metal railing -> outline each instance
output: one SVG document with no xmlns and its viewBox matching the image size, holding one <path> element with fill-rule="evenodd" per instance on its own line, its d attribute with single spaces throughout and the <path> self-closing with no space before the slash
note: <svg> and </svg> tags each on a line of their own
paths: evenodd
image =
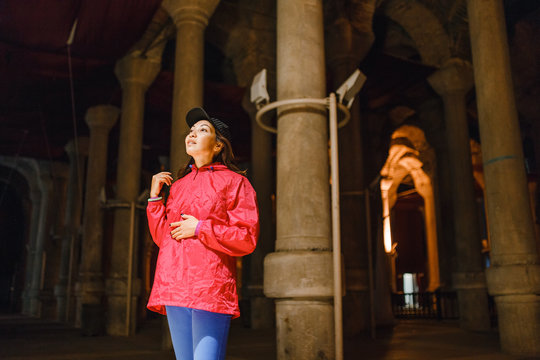
<svg viewBox="0 0 540 360">
<path fill-rule="evenodd" d="M 396 318 L 407 319 L 434 319 L 438 320 L 449 319 L 459 319 L 459 309 L 457 296 L 457 292 L 451 292 L 437 291 L 435 292 L 396 293 L 392 293 L 392 305 L 393 313 Z"/>
<path fill-rule="evenodd" d="M 392 293 L 392 308 L 394 317 L 401 319 L 433 319 L 438 320 L 459 319 L 459 308 L 457 292 L 453 291 L 437 291 L 433 292 L 397 293 Z M 490 324 L 492 328 L 496 328 L 498 324 L 496 305 L 492 296 L 488 296 L 488 308 L 490 320 Z"/>
</svg>

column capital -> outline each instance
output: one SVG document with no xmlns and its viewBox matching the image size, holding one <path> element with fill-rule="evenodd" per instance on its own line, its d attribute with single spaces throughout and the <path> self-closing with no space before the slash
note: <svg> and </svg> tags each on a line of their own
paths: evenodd
<svg viewBox="0 0 540 360">
<path fill-rule="evenodd" d="M 208 20 L 215 10 L 220 0 L 163 0 L 162 6 L 170 15 L 178 29 L 180 24 L 188 22 L 199 24 L 205 27 L 208 25 Z"/>
<path fill-rule="evenodd" d="M 128 84 L 137 84 L 142 86 L 145 91 L 153 82 L 161 70 L 161 58 L 156 59 L 152 58 L 145 58 L 129 54 L 119 60 L 118 60 L 115 66 L 115 74 L 119 80 L 124 91 Z"/>
<path fill-rule="evenodd" d="M 108 131 L 113 127 L 117 120 L 120 111 L 117 107 L 110 105 L 99 105 L 88 108 L 85 117 L 86 121 L 91 130 L 102 128 Z"/>
<path fill-rule="evenodd" d="M 77 138 L 78 149 L 78 153 L 81 155 L 88 156 L 89 142 L 89 138 L 85 136 L 81 137 Z M 69 157 L 73 156 L 76 154 L 75 141 L 76 140 L 72 139 L 66 144 L 64 148 Z"/>
<path fill-rule="evenodd" d="M 473 68 L 470 62 L 457 58 L 451 58 L 441 66 L 441 68 L 429 76 L 427 80 L 432 87 L 438 94 L 442 96 L 454 93 L 465 93 L 471 89 L 474 85 L 474 79 Z"/>
<path fill-rule="evenodd" d="M 341 65 L 356 67 L 359 62 L 363 59 L 368 52 L 374 42 L 375 36 L 372 31 L 367 32 L 361 31 L 354 27 L 350 20 L 343 17 L 337 19 L 328 27 L 325 44 L 327 57 L 330 67 L 337 67 Z"/>
</svg>

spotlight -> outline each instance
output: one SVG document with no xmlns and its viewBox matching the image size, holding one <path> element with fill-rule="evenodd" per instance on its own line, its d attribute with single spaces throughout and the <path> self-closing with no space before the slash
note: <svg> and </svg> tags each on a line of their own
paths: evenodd
<svg viewBox="0 0 540 360">
<path fill-rule="evenodd" d="M 350 109 L 357 93 L 359 92 L 366 80 L 366 77 L 358 68 L 338 89 L 336 92 L 337 97 L 339 98 L 339 102 L 345 105 Z"/>
<path fill-rule="evenodd" d="M 255 75 L 251 87 L 250 97 L 250 101 L 256 105 L 257 109 L 261 108 L 261 107 L 266 104 L 271 100 L 267 91 L 267 85 L 266 76 L 267 72 L 265 68 L 259 72 L 259 73 Z"/>
</svg>

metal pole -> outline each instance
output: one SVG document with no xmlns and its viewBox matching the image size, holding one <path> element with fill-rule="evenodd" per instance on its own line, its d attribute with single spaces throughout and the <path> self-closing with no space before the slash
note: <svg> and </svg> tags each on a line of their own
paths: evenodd
<svg viewBox="0 0 540 360">
<path fill-rule="evenodd" d="M 130 202 L 130 225 L 129 242 L 128 261 L 127 284 L 126 293 L 127 301 L 126 308 L 126 336 L 130 335 L 131 309 L 132 280 L 133 256 L 133 250 L 135 218 L 135 201 Z"/>
<path fill-rule="evenodd" d="M 335 337 L 335 344 L 336 360 L 343 360 L 342 310 L 342 294 L 341 261 L 340 226 L 339 182 L 338 144 L 337 105 L 335 93 L 331 93 L 329 97 L 330 129 L 331 157 L 331 174 L 332 212 L 332 228 L 333 250 L 333 265 L 334 295 L 334 315 Z"/>
</svg>

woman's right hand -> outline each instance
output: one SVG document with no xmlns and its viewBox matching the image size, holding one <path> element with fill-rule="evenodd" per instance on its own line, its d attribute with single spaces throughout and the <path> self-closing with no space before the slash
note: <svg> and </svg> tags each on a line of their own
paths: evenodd
<svg viewBox="0 0 540 360">
<path fill-rule="evenodd" d="M 161 172 L 154 175 L 153 174 L 150 193 L 150 197 L 158 197 L 164 183 L 170 186 L 172 183 L 173 179 L 170 172 Z"/>
</svg>

